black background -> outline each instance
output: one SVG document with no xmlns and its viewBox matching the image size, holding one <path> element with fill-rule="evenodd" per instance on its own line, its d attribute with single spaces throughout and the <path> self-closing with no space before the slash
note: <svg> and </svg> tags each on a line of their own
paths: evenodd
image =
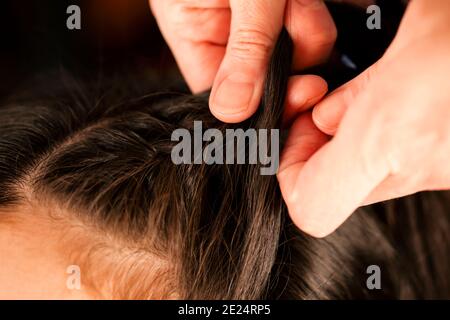
<svg viewBox="0 0 450 320">
<path fill-rule="evenodd" d="M 150 83 L 149 88 L 154 91 L 174 83 L 182 83 L 181 76 L 152 16 L 147 0 L 2 0 L 0 6 L 0 100 L 20 90 L 34 88 L 37 92 L 42 85 L 50 86 L 42 75 L 54 74 L 63 70 L 87 82 L 101 83 L 115 77 L 132 76 L 139 81 Z M 351 78 L 364 69 L 381 56 L 394 35 L 403 10 L 398 0 L 381 0 L 377 3 L 382 7 L 382 30 L 367 30 L 366 25 L 367 14 L 363 11 L 339 5 L 330 6 L 339 30 L 337 52 L 347 54 L 358 66 L 357 70 L 349 70 L 341 67 L 339 61 L 340 54 L 335 55 L 328 67 L 323 67 L 317 72 L 328 79 L 332 88 Z M 81 30 L 68 30 L 66 26 L 66 8 L 72 4 L 80 5 L 81 11 Z"/>
</svg>

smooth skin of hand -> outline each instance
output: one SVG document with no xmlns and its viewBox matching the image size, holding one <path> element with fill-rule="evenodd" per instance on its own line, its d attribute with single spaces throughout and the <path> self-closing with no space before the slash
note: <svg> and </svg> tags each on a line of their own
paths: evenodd
<svg viewBox="0 0 450 320">
<path fill-rule="evenodd" d="M 387 52 L 379 61 L 355 79 L 332 93 L 318 104 L 312 112 L 300 116 L 293 124 L 281 161 L 278 177 L 283 195 L 294 223 L 305 232 L 317 237 L 323 237 L 331 233 L 341 224 L 360 206 L 408 195 L 421 191 L 450 189 L 450 0 L 415 0 L 410 3 L 397 35 Z"/>
<path fill-rule="evenodd" d="M 150 5 L 162 32 L 173 53 L 182 73 L 193 92 L 203 91 L 211 87 L 210 104 L 211 112 L 219 119 L 225 122 L 240 122 L 251 116 L 257 110 L 263 90 L 263 85 L 269 61 L 278 36 L 284 24 L 294 42 L 294 59 L 293 70 L 300 70 L 324 62 L 328 57 L 333 47 L 338 32 L 323 0 L 150 0 Z M 292 95 L 291 102 L 297 102 L 296 108 L 288 108 L 287 114 L 294 110 L 300 111 L 323 94 L 326 83 L 320 77 L 305 75 L 291 78 L 290 88 L 299 92 Z M 301 91 L 306 91 L 311 95 L 306 97 Z"/>
</svg>

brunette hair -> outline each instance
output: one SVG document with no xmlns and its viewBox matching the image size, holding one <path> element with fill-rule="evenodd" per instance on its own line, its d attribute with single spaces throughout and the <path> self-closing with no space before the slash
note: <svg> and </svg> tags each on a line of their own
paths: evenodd
<svg viewBox="0 0 450 320">
<path fill-rule="evenodd" d="M 79 100 L 60 97 L 51 101 L 33 101 L 29 104 L 10 104 L 0 107 L 0 208 L 13 208 L 24 204 L 43 207 L 60 224 L 76 224 L 93 236 L 84 241 L 71 237 L 75 241 L 79 241 L 78 257 L 82 257 L 89 271 L 110 275 L 111 298 L 140 298 L 171 297 L 193 299 L 253 299 L 450 298 L 450 222 L 448 193 L 425 193 L 360 209 L 332 235 L 324 239 L 315 239 L 300 232 L 290 221 L 275 176 L 261 176 L 259 165 L 226 165 L 188 164 L 176 165 L 171 162 L 171 133 L 178 128 L 193 130 L 194 120 L 202 120 L 204 128 L 217 128 L 223 132 L 228 128 L 278 128 L 290 69 L 292 47 L 287 33 L 283 30 L 271 61 L 260 108 L 252 118 L 240 124 L 225 124 L 215 119 L 208 110 L 208 93 L 197 95 L 173 93 L 153 94 L 117 104 L 105 99 L 92 104 Z M 382 273 L 382 290 L 369 290 L 366 284 L 368 265 L 378 265 Z M 120 258 L 106 262 L 102 255 Z"/>
</svg>

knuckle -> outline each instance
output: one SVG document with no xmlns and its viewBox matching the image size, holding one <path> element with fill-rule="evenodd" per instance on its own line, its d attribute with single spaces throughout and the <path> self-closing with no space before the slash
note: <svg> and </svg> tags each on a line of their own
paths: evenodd
<svg viewBox="0 0 450 320">
<path fill-rule="evenodd" d="M 360 166 L 361 164 L 361 173 L 364 178 L 368 181 L 373 181 L 377 179 L 377 172 L 374 165 L 374 161 L 373 152 L 369 151 L 369 149 L 368 148 L 364 148 L 360 155 L 361 157 Z"/>
<path fill-rule="evenodd" d="M 353 104 L 358 95 L 361 90 L 361 88 L 357 85 L 351 85 L 344 89 L 342 96 L 345 104 L 349 106 Z"/>
<path fill-rule="evenodd" d="M 200 14 L 195 15 L 195 11 L 190 7 L 184 3 L 175 3 L 167 10 L 166 17 L 166 24 L 170 31 L 178 37 L 189 40 L 198 28 L 199 20 L 203 20 Z"/>
<path fill-rule="evenodd" d="M 228 49 L 231 56 L 240 59 L 266 59 L 270 55 L 274 42 L 274 38 L 260 27 L 250 25 L 246 26 L 242 26 L 233 33 L 230 40 Z"/>
<path fill-rule="evenodd" d="M 190 21 L 192 20 L 190 16 L 189 8 L 186 7 L 181 5 L 176 5 L 178 6 L 174 6 L 169 14 L 169 19 L 172 26 L 172 27 L 178 31 L 183 31 L 184 28 L 189 27 L 192 22 Z"/>
<path fill-rule="evenodd" d="M 397 168 L 398 164 L 394 153 L 383 143 L 383 139 L 376 133 L 369 128 L 367 135 L 363 138 L 360 151 L 360 157 L 361 173 L 366 181 L 374 182 L 379 180 L 383 176 L 390 174 L 395 174 L 392 170 Z"/>
<path fill-rule="evenodd" d="M 363 146 L 361 149 L 361 166 L 362 174 L 367 181 L 374 182 L 381 182 L 380 179 L 390 178 L 401 179 L 405 174 L 405 163 L 402 150 L 396 142 L 397 140 L 388 134 L 382 134 L 377 130 L 378 134 L 369 134 L 365 137 Z M 383 126 L 378 125 L 377 128 L 382 128 Z M 369 128 L 368 131 L 375 132 Z M 412 175 L 408 174 L 408 175 L 411 179 Z"/>
</svg>

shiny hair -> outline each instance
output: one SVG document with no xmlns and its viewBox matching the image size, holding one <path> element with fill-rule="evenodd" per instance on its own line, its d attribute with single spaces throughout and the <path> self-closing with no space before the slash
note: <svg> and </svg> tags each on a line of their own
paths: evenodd
<svg viewBox="0 0 450 320">
<path fill-rule="evenodd" d="M 290 221 L 275 176 L 260 176 L 260 165 L 242 164 L 228 165 L 186 164 L 176 165 L 171 162 L 171 133 L 178 128 L 193 130 L 194 120 L 202 120 L 204 128 L 217 128 L 223 132 L 229 128 L 279 128 L 291 62 L 292 47 L 287 33 L 283 30 L 271 61 L 260 108 L 252 118 L 240 124 L 225 124 L 215 119 L 208 110 L 208 93 L 196 95 L 174 93 L 154 94 L 121 102 L 105 99 L 92 104 L 62 97 L 50 100 L 0 106 L 0 208 L 13 208 L 26 204 L 44 208 L 52 219 L 63 225 L 81 225 L 81 230 L 76 233 L 67 232 L 78 246 L 75 250 L 89 272 L 106 275 L 111 297 L 129 299 L 142 298 L 231 299 L 304 299 L 450 298 L 450 198 L 448 193 L 425 193 L 360 209 L 332 235 L 323 239 L 315 239 L 299 231 Z M 366 284 L 369 265 L 379 265 L 382 275 L 382 290 L 369 290 Z M 98 284 L 92 275 L 92 286 L 103 288 L 106 284 Z M 83 241 L 83 233 L 91 235 Z"/>
</svg>

